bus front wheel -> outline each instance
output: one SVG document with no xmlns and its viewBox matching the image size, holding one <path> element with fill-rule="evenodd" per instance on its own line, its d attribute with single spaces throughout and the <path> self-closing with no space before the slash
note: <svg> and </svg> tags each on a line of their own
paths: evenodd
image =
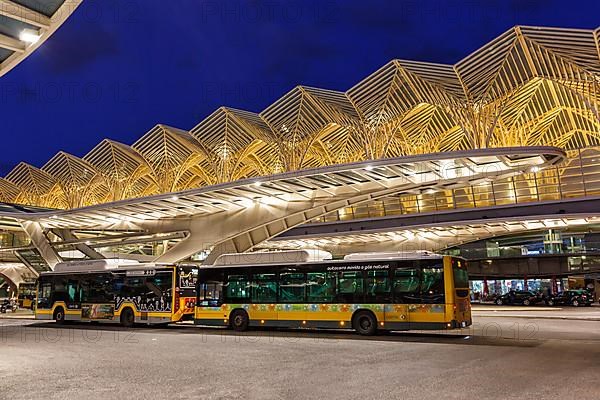
<svg viewBox="0 0 600 400">
<path fill-rule="evenodd" d="M 377 321 L 375 317 L 372 312 L 366 311 L 360 311 L 353 317 L 353 326 L 356 332 L 362 335 L 375 335 L 377 328 Z"/>
<path fill-rule="evenodd" d="M 61 307 L 57 307 L 54 312 L 53 317 L 53 318 L 57 324 L 64 324 L 65 320 L 65 312 L 63 308 Z"/>
<path fill-rule="evenodd" d="M 125 308 L 121 313 L 120 318 L 120 322 L 123 327 L 127 327 L 128 328 L 133 326 L 135 321 L 133 310 L 130 308 Z"/>
<path fill-rule="evenodd" d="M 236 310 L 231 313 L 230 318 L 230 327 L 236 331 L 243 331 L 247 330 L 249 323 L 249 319 L 248 315 L 245 311 L 241 310 Z"/>
</svg>

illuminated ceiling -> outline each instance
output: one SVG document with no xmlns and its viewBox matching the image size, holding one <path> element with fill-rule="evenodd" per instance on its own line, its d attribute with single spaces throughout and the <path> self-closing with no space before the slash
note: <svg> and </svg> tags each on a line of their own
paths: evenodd
<svg viewBox="0 0 600 400">
<path fill-rule="evenodd" d="M 526 147 L 496 148 L 426 154 L 342 164 L 282 173 L 258 178 L 251 178 L 193 189 L 66 210 L 0 210 L 0 219 L 20 224 L 43 259 L 51 267 L 62 260 L 55 248 L 68 244 L 77 244 L 80 251 L 93 258 L 103 257 L 82 242 L 72 231 L 85 230 L 91 231 L 142 232 L 149 235 L 185 233 L 184 239 L 156 256 L 159 262 L 178 262 L 210 248 L 209 260 L 223 253 L 248 251 L 290 229 L 341 209 L 374 201 L 394 194 L 419 193 L 473 185 L 547 168 L 564 162 L 565 154 L 561 149 L 545 146 Z M 49 232 L 61 240 L 51 240 Z M 23 249 L 6 248 L 11 251 Z"/>
<path fill-rule="evenodd" d="M 349 162 L 398 156 L 495 147 L 550 145 L 569 150 L 600 145 L 600 28 L 592 30 L 514 27 L 453 66 L 400 60 L 393 60 L 345 92 L 298 86 L 258 114 L 224 107 L 218 109 L 189 131 L 158 124 L 131 146 L 105 139 L 82 158 L 60 152 L 40 168 L 21 162 L 4 178 L 0 178 L 0 201 L 67 209 L 126 199 L 190 189 L 264 175 Z"/>
<path fill-rule="evenodd" d="M 574 231 L 582 230 L 587 233 L 593 225 L 597 230 L 600 222 L 600 214 L 592 215 L 576 215 L 560 217 L 547 216 L 523 217 L 508 219 L 465 221 L 449 223 L 439 223 L 434 226 L 414 226 L 376 231 L 322 235 L 315 237 L 306 237 L 302 236 L 270 240 L 262 243 L 260 247 L 266 249 L 291 249 L 314 248 L 323 249 L 336 254 L 346 254 L 353 251 L 381 251 L 393 249 L 401 251 L 411 251 L 418 250 L 439 251 L 465 243 L 511 235 L 551 230 Z"/>
<path fill-rule="evenodd" d="M 281 173 L 264 177 L 247 179 L 200 188 L 67 210 L 40 209 L 4 206 L 0 211 L 0 218 L 40 222 L 44 228 L 75 229 L 107 229 L 126 230 L 167 220 L 208 216 L 225 211 L 236 211 L 253 208 L 256 202 L 266 204 L 276 201 L 289 204 L 296 202 L 312 203 L 322 198 L 343 198 L 349 192 L 354 194 L 359 192 L 354 186 L 370 184 L 377 188 L 387 189 L 392 181 L 399 192 L 422 192 L 450 187 L 459 187 L 522 173 L 534 168 L 541 170 L 562 163 L 566 154 L 558 148 L 548 147 L 527 147 L 523 148 L 501 148 L 439 153 L 343 164 L 294 172 Z"/>
<path fill-rule="evenodd" d="M 76 9 L 83 0 L 0 0 L 0 76 L 4 75 L 26 58 L 49 38 Z"/>
</svg>

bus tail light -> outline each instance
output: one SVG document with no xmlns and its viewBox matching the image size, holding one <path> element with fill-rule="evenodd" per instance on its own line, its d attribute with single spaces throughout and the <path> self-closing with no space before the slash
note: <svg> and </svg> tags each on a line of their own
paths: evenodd
<svg viewBox="0 0 600 400">
<path fill-rule="evenodd" d="M 177 287 L 175 291 L 174 302 L 174 310 L 175 312 L 179 311 L 180 307 L 180 297 L 178 288 Z"/>
</svg>

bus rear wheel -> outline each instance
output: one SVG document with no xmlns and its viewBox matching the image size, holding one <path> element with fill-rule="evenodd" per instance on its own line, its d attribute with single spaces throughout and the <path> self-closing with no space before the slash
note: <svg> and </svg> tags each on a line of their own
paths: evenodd
<svg viewBox="0 0 600 400">
<path fill-rule="evenodd" d="M 248 315 L 245 311 L 241 310 L 236 310 L 231 313 L 230 318 L 230 327 L 236 331 L 246 331 L 249 325 L 249 319 Z"/>
<path fill-rule="evenodd" d="M 375 317 L 371 312 L 367 311 L 360 311 L 353 317 L 353 327 L 358 334 L 363 335 L 374 335 L 377 330 L 377 321 Z"/>
<path fill-rule="evenodd" d="M 123 327 L 130 328 L 128 327 L 133 327 L 135 320 L 133 310 L 130 308 L 126 308 L 121 312 L 120 317 L 120 323 Z"/>
<path fill-rule="evenodd" d="M 57 307 L 54 312 L 53 314 L 53 318 L 56 323 L 59 324 L 64 324 L 65 322 L 65 312 L 63 308 L 61 307 Z"/>
</svg>

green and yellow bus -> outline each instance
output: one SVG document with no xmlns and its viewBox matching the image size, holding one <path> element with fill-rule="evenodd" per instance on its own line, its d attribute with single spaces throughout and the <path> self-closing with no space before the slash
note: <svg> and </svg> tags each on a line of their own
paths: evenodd
<svg viewBox="0 0 600 400">
<path fill-rule="evenodd" d="M 35 313 L 36 319 L 51 320 L 61 323 L 68 321 L 94 321 L 118 323 L 129 328 L 136 323 L 151 324 L 165 324 L 193 318 L 197 272 L 198 268 L 194 265 L 153 265 L 121 260 L 93 260 L 92 261 L 58 263 L 54 271 L 41 273 L 38 279 L 37 294 Z"/>
<path fill-rule="evenodd" d="M 343 260 L 319 259 L 310 261 L 311 253 L 304 251 L 278 252 L 219 256 L 214 265 L 199 267 L 196 306 L 194 320 L 197 325 L 222 326 L 241 331 L 254 326 L 294 328 L 352 328 L 362 335 L 373 335 L 379 330 L 430 330 L 464 328 L 472 324 L 467 271 L 464 259 L 427 253 L 360 253 L 348 255 Z"/>
</svg>

